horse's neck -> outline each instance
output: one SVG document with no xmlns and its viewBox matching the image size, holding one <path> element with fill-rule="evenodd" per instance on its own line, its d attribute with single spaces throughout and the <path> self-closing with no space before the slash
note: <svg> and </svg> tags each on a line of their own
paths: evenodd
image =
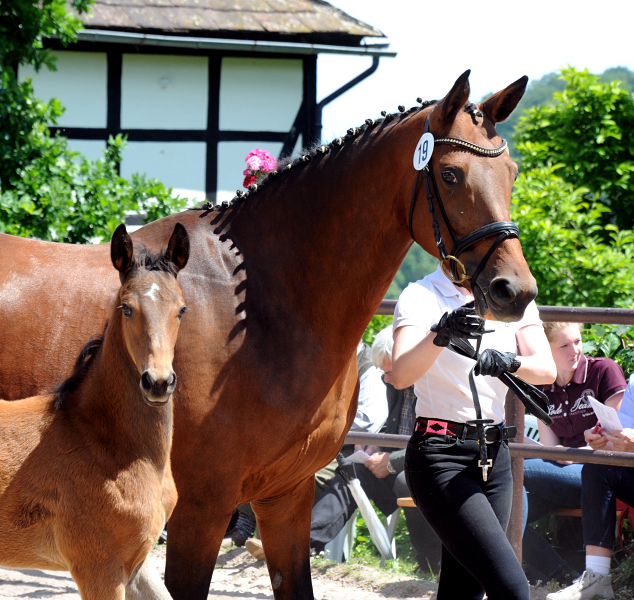
<svg viewBox="0 0 634 600">
<path fill-rule="evenodd" d="M 104 337 L 103 346 L 78 390 L 74 410 L 81 414 L 82 427 L 89 430 L 93 440 L 106 447 L 113 457 L 126 463 L 139 457 L 147 458 L 162 468 L 167 460 L 171 446 L 172 426 L 172 413 L 171 400 L 165 407 L 150 407 L 143 400 L 139 385 L 139 374 L 129 358 L 115 320 L 120 315 L 112 315 Z"/>
<path fill-rule="evenodd" d="M 315 157 L 309 165 L 292 167 L 305 172 L 282 174 L 246 200 L 228 226 L 229 237 L 233 238 L 245 262 L 247 312 L 250 300 L 260 308 L 275 302 L 304 315 L 308 322 L 331 324 L 331 331 L 341 327 L 354 330 L 359 336 L 381 301 L 412 243 L 407 228 L 406 212 L 415 177 L 410 158 L 401 158 L 408 148 L 414 149 L 419 132 L 416 128 L 403 137 L 393 128 L 406 126 L 402 124 L 389 126 L 391 132 L 349 142 L 341 148 L 322 158 Z M 345 147 L 354 144 L 361 147 Z"/>
</svg>

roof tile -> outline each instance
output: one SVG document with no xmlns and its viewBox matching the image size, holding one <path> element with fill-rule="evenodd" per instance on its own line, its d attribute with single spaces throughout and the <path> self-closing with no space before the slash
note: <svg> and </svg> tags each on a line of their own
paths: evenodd
<svg viewBox="0 0 634 600">
<path fill-rule="evenodd" d="M 82 16 L 83 22 L 90 27 L 119 27 L 126 28 L 135 27 L 134 23 L 120 6 L 96 5 L 90 6 L 90 11 L 88 16 Z"/>
<path fill-rule="evenodd" d="M 257 13 L 255 16 L 256 19 L 265 30 L 274 32 L 283 31 L 290 34 L 299 33 L 309 33 L 314 31 L 293 13 Z"/>
<path fill-rule="evenodd" d="M 125 7 L 124 11 L 134 23 L 137 28 L 156 30 L 173 31 L 175 26 L 163 15 L 161 9 L 157 7 L 147 7 L 143 8 L 129 7 Z"/>
<path fill-rule="evenodd" d="M 260 34 L 304 35 L 309 34 L 347 36 L 384 36 L 379 30 L 353 18 L 323 0 L 95 0 L 91 15 L 81 17 L 86 26 L 115 29 L 120 28 L 139 30 L 189 31 L 206 32 L 210 36 L 219 31 L 226 32 L 234 31 L 243 36 L 249 33 Z"/>
</svg>

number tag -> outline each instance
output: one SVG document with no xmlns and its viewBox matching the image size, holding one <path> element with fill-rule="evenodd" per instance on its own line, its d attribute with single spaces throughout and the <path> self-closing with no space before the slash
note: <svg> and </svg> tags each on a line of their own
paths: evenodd
<svg viewBox="0 0 634 600">
<path fill-rule="evenodd" d="M 416 170 L 422 170 L 427 165 L 431 158 L 434 146 L 434 135 L 427 131 L 420 139 L 415 150 L 413 160 L 413 165 Z"/>
</svg>

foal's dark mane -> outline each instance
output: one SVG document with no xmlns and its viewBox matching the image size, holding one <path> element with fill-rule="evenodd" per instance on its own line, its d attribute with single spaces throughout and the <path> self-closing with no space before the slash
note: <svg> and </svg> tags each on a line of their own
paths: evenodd
<svg viewBox="0 0 634 600">
<path fill-rule="evenodd" d="M 141 248 L 133 259 L 130 269 L 126 276 L 128 278 L 135 274 L 138 269 L 144 269 L 148 271 L 163 271 L 176 277 L 178 273 L 178 269 L 174 263 L 167 257 L 166 250 L 158 254 L 149 252 L 146 248 Z"/>
<path fill-rule="evenodd" d="M 88 373 L 95 359 L 103 345 L 104 337 L 110 321 L 106 320 L 103 334 L 88 341 L 78 355 L 71 375 L 53 390 L 54 398 L 54 410 L 60 410 L 69 406 L 69 395 L 78 389 Z M 159 254 L 150 252 L 142 247 L 133 257 L 131 266 L 126 276 L 126 280 L 135 275 L 140 268 L 149 271 L 160 271 L 168 273 L 176 277 L 178 272 L 176 265 L 169 260 L 165 251 Z"/>
<path fill-rule="evenodd" d="M 269 185 L 273 179 L 290 171 L 295 167 L 306 165 L 315 157 L 321 158 L 333 150 L 338 150 L 343 147 L 346 140 L 350 140 L 367 131 L 374 133 L 381 124 L 394 120 L 399 122 L 405 118 L 422 111 L 440 101 L 438 100 L 424 101 L 420 97 L 416 100 L 420 105 L 407 109 L 402 105 L 398 105 L 399 113 L 389 113 L 382 111 L 382 119 L 367 119 L 361 126 L 348 129 L 346 135 L 334 139 L 328 144 L 316 143 L 302 150 L 299 157 L 294 158 L 290 155 L 279 159 L 277 170 L 270 172 L 266 178 L 258 184 L 251 184 L 247 191 L 237 190 L 231 201 L 224 201 L 215 205 L 211 202 L 207 202 L 201 209 L 206 210 L 213 210 L 220 211 L 235 206 L 241 201 L 246 200 L 248 196 L 261 190 L 264 185 Z M 477 123 L 476 117 L 484 117 L 482 113 L 475 104 L 469 102 L 463 107 L 463 111 L 469 114 L 476 125 Z"/>
</svg>

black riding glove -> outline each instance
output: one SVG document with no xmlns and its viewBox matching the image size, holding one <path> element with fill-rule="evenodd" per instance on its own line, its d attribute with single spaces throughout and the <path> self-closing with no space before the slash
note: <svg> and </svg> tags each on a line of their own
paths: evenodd
<svg viewBox="0 0 634 600">
<path fill-rule="evenodd" d="M 484 331 L 485 321 L 476 314 L 473 301 L 450 312 L 444 313 L 439 322 L 431 327 L 431 331 L 438 333 L 433 341 L 436 346 L 444 347 L 448 346 L 452 338 L 472 339 L 476 339 L 480 337 Z"/>
<path fill-rule="evenodd" d="M 504 373 L 514 373 L 519 369 L 520 363 L 516 358 L 516 354 L 509 352 L 501 352 L 494 349 L 486 348 L 480 355 L 475 365 L 474 372 L 475 375 L 489 375 L 494 377 L 498 377 Z"/>
</svg>

